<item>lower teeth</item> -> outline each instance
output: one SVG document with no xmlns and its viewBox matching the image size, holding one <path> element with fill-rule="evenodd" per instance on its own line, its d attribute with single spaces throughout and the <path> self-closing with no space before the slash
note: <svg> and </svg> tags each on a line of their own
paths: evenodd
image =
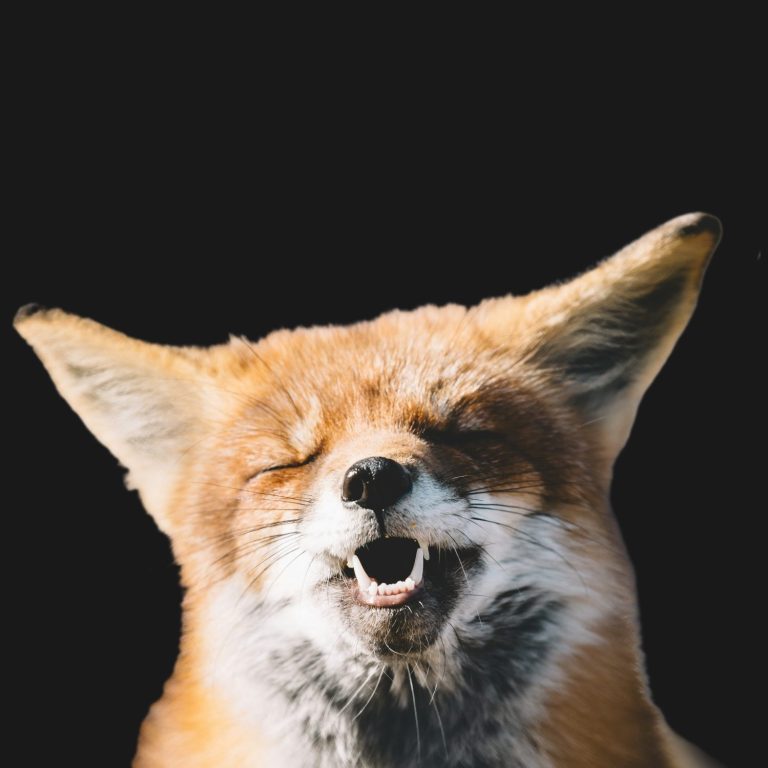
<svg viewBox="0 0 768 768">
<path fill-rule="evenodd" d="M 393 584 L 378 584 L 372 580 L 366 591 L 370 596 L 381 595 L 392 595 L 410 592 L 414 590 L 416 585 L 413 579 L 409 577 L 403 581 L 399 581 Z"/>
<path fill-rule="evenodd" d="M 420 546 L 416 551 L 413 567 L 408 577 L 393 584 L 384 583 L 380 584 L 368 576 L 357 555 L 351 555 L 351 561 L 360 591 L 364 593 L 367 592 L 370 596 L 381 595 L 394 595 L 411 592 L 423 581 L 424 553 Z"/>
</svg>

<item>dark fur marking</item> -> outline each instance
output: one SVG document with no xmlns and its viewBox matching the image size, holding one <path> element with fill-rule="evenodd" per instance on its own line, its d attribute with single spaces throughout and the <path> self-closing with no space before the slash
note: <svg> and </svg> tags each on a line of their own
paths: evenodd
<svg viewBox="0 0 768 768">
<path fill-rule="evenodd" d="M 437 692 L 432 702 L 432 691 L 420 687 L 414 678 L 415 707 L 420 729 L 421 754 L 418 758 L 413 701 L 409 691 L 405 707 L 393 692 L 393 669 L 387 668 L 372 699 L 358 718 L 354 719 L 371 695 L 378 678 L 377 671 L 350 704 L 337 680 L 326 670 L 322 655 L 307 642 L 273 652 L 261 675 L 295 707 L 308 704 L 300 716 L 300 731 L 330 765 L 336 753 L 336 732 L 329 731 L 327 715 L 332 712 L 345 719 L 354 741 L 354 753 L 360 756 L 359 765 L 381 768 L 489 768 L 503 764 L 512 768 L 522 768 L 509 753 L 511 738 L 528 739 L 525 733 L 513 733 L 514 723 L 499 716 L 509 711 L 532 682 L 550 650 L 548 631 L 558 623 L 561 604 L 526 587 L 501 593 L 482 617 L 477 634 L 458 633 L 461 681 L 455 692 Z M 438 710 L 447 742 L 444 746 L 437 714 Z"/>
<path fill-rule="evenodd" d="M 720 222 L 716 217 L 708 215 L 703 215 L 694 223 L 681 228 L 678 233 L 682 237 L 697 235 L 707 232 L 713 235 L 718 239 L 721 235 L 722 229 Z"/>
<path fill-rule="evenodd" d="M 648 353 L 656 346 L 667 330 L 675 309 L 683 296 L 688 279 L 688 271 L 680 269 L 646 291 L 628 300 L 619 300 L 613 305 L 609 304 L 593 309 L 594 315 L 582 326 L 551 339 L 537 353 L 536 358 L 574 384 L 577 390 L 574 399 L 577 405 L 588 408 L 599 404 L 619 393 L 633 381 Z M 594 381 L 609 374 L 609 378 L 598 382 Z"/>
<path fill-rule="evenodd" d="M 19 308 L 14 318 L 14 324 L 32 316 L 46 311 L 47 308 L 37 303 L 29 303 Z"/>
<path fill-rule="evenodd" d="M 66 371 L 75 379 L 80 379 L 89 378 L 100 374 L 104 372 L 103 368 L 79 365 L 74 363 L 66 363 Z"/>
</svg>

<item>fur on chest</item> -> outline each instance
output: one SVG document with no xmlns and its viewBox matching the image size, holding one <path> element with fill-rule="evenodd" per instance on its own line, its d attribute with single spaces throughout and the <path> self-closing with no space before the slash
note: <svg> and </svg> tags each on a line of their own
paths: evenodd
<svg viewBox="0 0 768 768">
<path fill-rule="evenodd" d="M 275 758 L 289 765 L 325 767 L 398 768 L 502 766 L 544 768 L 550 764 L 537 745 L 534 724 L 540 710 L 540 696 L 557 675 L 557 657 L 563 653 L 562 634 L 566 613 L 560 603 L 528 588 L 501 592 L 485 613 L 463 628 L 449 628 L 427 655 L 393 654 L 386 662 L 361 653 L 354 654 L 343 639 L 334 643 L 307 630 L 312 617 L 306 617 L 304 631 L 291 635 L 286 631 L 299 617 L 290 607 L 251 610 L 239 629 L 250 641 L 237 643 L 238 629 L 229 635 L 227 647 L 236 656 L 216 662 L 219 681 L 237 698 L 240 711 L 269 735 Z"/>
</svg>

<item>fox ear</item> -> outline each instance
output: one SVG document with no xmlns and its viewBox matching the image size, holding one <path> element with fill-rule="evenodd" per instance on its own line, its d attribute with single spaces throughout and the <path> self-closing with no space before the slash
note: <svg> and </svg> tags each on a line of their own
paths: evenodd
<svg viewBox="0 0 768 768">
<path fill-rule="evenodd" d="M 697 213 L 678 217 L 651 231 L 590 271 L 565 284 L 545 289 L 522 300 L 524 321 L 534 340 L 526 355 L 537 367 L 542 368 L 563 388 L 570 402 L 585 414 L 585 423 L 593 423 L 598 431 L 609 463 L 613 461 L 626 442 L 641 398 L 661 368 L 693 313 L 706 267 L 722 235 L 720 222 L 712 216 Z"/>
<path fill-rule="evenodd" d="M 15 327 L 34 349 L 49 372 L 59 392 L 93 433 L 129 470 L 130 484 L 139 490 L 146 508 L 153 514 L 161 527 L 167 530 L 165 518 L 171 494 L 179 478 L 190 449 L 201 438 L 206 377 L 200 363 L 206 353 L 202 350 L 167 347 L 140 342 L 96 323 L 58 310 L 42 310 L 32 306 L 21 308 L 14 322 Z"/>
</svg>

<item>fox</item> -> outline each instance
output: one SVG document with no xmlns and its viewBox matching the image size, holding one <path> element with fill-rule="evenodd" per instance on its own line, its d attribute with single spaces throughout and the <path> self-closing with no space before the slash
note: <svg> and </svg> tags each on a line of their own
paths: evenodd
<svg viewBox="0 0 768 768">
<path fill-rule="evenodd" d="M 702 768 L 715 764 L 670 729 L 651 697 L 642 654 L 634 574 L 609 502 L 613 466 L 630 433 L 640 401 L 677 342 L 697 304 L 704 273 L 721 237 L 720 221 L 707 213 L 692 213 L 670 220 L 573 279 L 529 293 L 487 299 L 474 306 L 427 306 L 349 325 L 278 330 L 255 342 L 239 336 L 209 348 L 167 346 L 144 342 L 58 309 L 27 306 L 18 311 L 14 326 L 38 355 L 63 398 L 127 471 L 126 481 L 172 544 L 184 589 L 181 646 L 173 673 L 141 726 L 134 768 L 492 768 Z"/>
</svg>

